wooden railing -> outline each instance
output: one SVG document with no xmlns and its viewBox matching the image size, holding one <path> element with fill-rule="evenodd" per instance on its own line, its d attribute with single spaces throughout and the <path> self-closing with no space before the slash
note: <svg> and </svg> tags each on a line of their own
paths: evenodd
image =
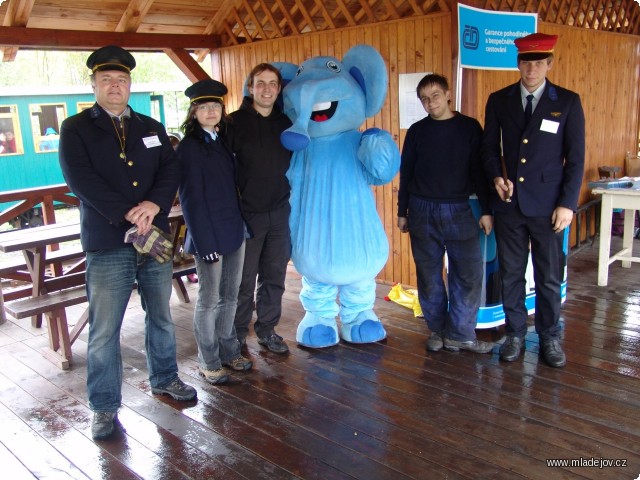
<svg viewBox="0 0 640 480">
<path fill-rule="evenodd" d="M 592 246 L 596 235 L 599 235 L 600 216 L 601 198 L 599 196 L 579 206 L 574 218 L 575 232 L 574 242 L 571 245 L 569 254 L 575 253 L 585 246 Z"/>
<path fill-rule="evenodd" d="M 12 220 L 29 211 L 35 207 L 40 206 L 42 210 L 42 218 L 45 225 L 56 223 L 55 217 L 54 202 L 75 206 L 79 206 L 79 200 L 70 194 L 70 190 L 66 184 L 61 184 L 50 186 L 0 192 L 0 204 L 12 202 L 18 202 L 0 213 L 0 225 Z"/>
</svg>

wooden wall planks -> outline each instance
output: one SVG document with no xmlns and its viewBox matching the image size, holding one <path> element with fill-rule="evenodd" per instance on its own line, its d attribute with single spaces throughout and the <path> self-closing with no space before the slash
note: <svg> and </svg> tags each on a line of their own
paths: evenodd
<svg viewBox="0 0 640 480">
<path fill-rule="evenodd" d="M 228 104 L 230 112 L 239 106 L 245 77 L 255 64 L 265 61 L 286 61 L 298 64 L 311 56 L 328 55 L 341 58 L 348 49 L 358 43 L 367 43 L 378 49 L 387 63 L 389 74 L 389 94 L 381 112 L 365 122 L 363 128 L 378 127 L 390 131 L 401 149 L 406 131 L 399 127 L 398 84 L 399 74 L 432 71 L 442 73 L 453 79 L 451 14 L 441 13 L 426 16 L 330 31 L 312 33 L 220 49 L 215 54 L 222 80 L 230 89 Z M 589 30 L 540 22 L 539 31 L 560 36 L 556 51 L 556 62 L 549 76 L 551 81 L 578 92 L 581 96 L 587 120 L 587 149 L 585 175 L 580 201 L 585 204 L 591 197 L 587 182 L 596 179 L 599 165 L 623 165 L 626 151 L 634 152 L 638 144 L 640 100 L 640 39 L 636 36 Z M 378 278 L 387 283 L 399 282 L 409 285 L 416 285 L 415 271 L 407 235 L 401 235 L 396 227 L 396 211 L 398 180 L 397 176 L 391 183 L 374 189 L 378 208 L 390 245 L 389 260 Z M 465 70 L 463 74 L 461 111 L 483 122 L 485 101 L 490 93 L 518 80 L 518 72 Z"/>
</svg>

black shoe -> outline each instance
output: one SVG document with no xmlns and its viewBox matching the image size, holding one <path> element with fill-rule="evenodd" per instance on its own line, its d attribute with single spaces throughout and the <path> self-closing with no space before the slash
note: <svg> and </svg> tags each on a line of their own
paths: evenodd
<svg viewBox="0 0 640 480">
<path fill-rule="evenodd" d="M 289 353 L 289 349 L 283 338 L 278 335 L 274 333 L 270 335 L 259 339 L 258 338 L 258 343 L 274 353 L 281 354 Z"/>
<path fill-rule="evenodd" d="M 91 430 L 93 439 L 103 439 L 109 437 L 113 433 L 114 429 L 114 424 L 117 418 L 117 412 L 94 412 L 94 416 L 92 422 Z"/>
<path fill-rule="evenodd" d="M 162 387 L 152 387 L 152 393 L 157 394 L 166 394 L 179 401 L 189 401 L 196 398 L 197 393 L 194 387 L 186 384 L 177 376 L 176 379 Z"/>
<path fill-rule="evenodd" d="M 515 361 L 520 355 L 524 341 L 524 339 L 519 337 L 507 337 L 506 339 L 499 349 L 500 359 L 501 360 L 509 362 Z"/>
<path fill-rule="evenodd" d="M 550 339 L 552 340 L 541 341 L 540 349 L 542 356 L 546 363 L 552 367 L 556 368 L 560 368 L 566 366 L 566 357 L 563 351 L 558 339 Z"/>
<path fill-rule="evenodd" d="M 476 353 L 488 353 L 492 351 L 494 345 L 491 343 L 476 339 L 472 341 L 458 341 L 447 338 L 445 338 L 443 344 L 445 350 L 450 351 L 456 352 L 460 350 L 465 350 L 470 351 Z"/>
</svg>

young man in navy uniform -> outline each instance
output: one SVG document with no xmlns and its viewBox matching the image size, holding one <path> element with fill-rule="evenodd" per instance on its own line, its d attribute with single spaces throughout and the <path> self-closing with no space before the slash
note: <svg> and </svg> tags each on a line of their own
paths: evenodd
<svg viewBox="0 0 640 480">
<path fill-rule="evenodd" d="M 95 439 L 105 438 L 112 434 L 120 405 L 123 369 L 120 348 L 120 330 L 133 285 L 137 282 L 142 305 L 145 310 L 145 342 L 150 382 L 152 393 L 171 395 L 176 400 L 189 401 L 196 397 L 196 389 L 183 383 L 178 376 L 175 333 L 169 307 L 172 276 L 172 261 L 158 262 L 153 256 L 141 253 L 130 243 L 125 243 L 125 233 L 135 225 L 138 235 L 146 235 L 154 227 L 169 233 L 168 214 L 175 198 L 179 182 L 179 166 L 177 157 L 162 124 L 151 118 L 133 111 L 128 105 L 131 83 L 130 71 L 135 67 L 135 59 L 129 52 L 117 46 L 107 46 L 92 52 L 87 61 L 96 102 L 93 107 L 66 119 L 61 126 L 59 157 L 64 176 L 71 190 L 80 200 L 82 246 L 86 253 L 86 283 L 89 306 L 89 335 L 87 359 L 87 383 L 89 404 L 94 413 L 91 433 Z"/>
<path fill-rule="evenodd" d="M 583 177 L 585 148 L 585 118 L 578 94 L 551 83 L 546 77 L 553 65 L 553 50 L 558 36 L 535 33 L 515 40 L 520 81 L 490 95 L 486 107 L 482 154 L 486 174 L 494 183 L 495 193 L 492 204 L 502 283 L 503 306 L 506 316 L 506 340 L 500 348 L 500 359 L 509 363 L 520 356 L 527 330 L 527 309 L 525 305 L 525 274 L 530 248 L 532 257 L 535 282 L 535 327 L 540 339 L 540 353 L 551 367 L 563 367 L 567 361 L 560 342 L 561 329 L 559 323 L 563 269 L 563 232 L 571 223 L 577 204 Z M 506 178 L 502 177 L 501 152 L 506 169 Z"/>
</svg>

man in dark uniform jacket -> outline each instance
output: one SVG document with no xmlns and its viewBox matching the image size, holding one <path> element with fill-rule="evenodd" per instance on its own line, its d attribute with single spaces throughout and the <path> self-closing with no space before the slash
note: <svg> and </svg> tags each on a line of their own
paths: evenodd
<svg viewBox="0 0 640 480">
<path fill-rule="evenodd" d="M 561 300 L 563 230 L 570 225 L 576 209 L 583 176 L 585 148 L 585 121 L 579 95 L 551 83 L 545 78 L 553 65 L 553 50 L 558 36 L 537 33 L 515 40 L 521 81 L 489 95 L 486 107 L 482 154 L 486 174 L 494 182 L 495 192 L 492 204 L 495 212 L 494 219 L 502 282 L 503 305 L 506 316 L 506 340 L 500 348 L 500 358 L 504 361 L 514 361 L 519 357 L 527 330 L 527 309 L 525 305 L 525 276 L 530 244 L 535 280 L 535 327 L 540 339 L 540 352 L 547 363 L 555 368 L 566 365 L 566 358 L 561 346 L 559 321 Z M 501 167 L 501 151 L 506 169 L 506 178 Z"/>
<path fill-rule="evenodd" d="M 89 404 L 94 413 L 92 432 L 94 438 L 105 438 L 112 434 L 121 402 L 122 364 L 120 349 L 120 330 L 133 284 L 137 282 L 145 313 L 145 342 L 150 383 L 153 393 L 167 394 L 178 400 L 193 400 L 196 396 L 196 390 L 179 379 L 177 370 L 175 331 L 169 308 L 172 274 L 172 261 L 159 262 L 149 255 L 140 253 L 131 243 L 125 243 L 125 233 L 134 225 L 139 235 L 146 235 L 154 226 L 165 232 L 169 231 L 168 214 L 174 200 L 179 182 L 179 164 L 163 125 L 149 117 L 135 112 L 128 106 L 131 84 L 130 72 L 135 66 L 135 60 L 130 53 L 117 46 L 107 46 L 93 52 L 87 61 L 96 102 L 93 107 L 66 119 L 61 126 L 59 157 L 64 176 L 72 192 L 80 199 L 81 241 L 86 254 L 86 283 L 89 306 L 89 328 L 87 383 Z"/>
</svg>

